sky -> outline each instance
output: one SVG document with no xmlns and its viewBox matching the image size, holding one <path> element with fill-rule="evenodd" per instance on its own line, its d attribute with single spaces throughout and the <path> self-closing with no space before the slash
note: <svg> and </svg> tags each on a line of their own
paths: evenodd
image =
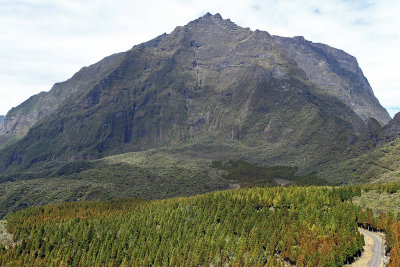
<svg viewBox="0 0 400 267">
<path fill-rule="evenodd" d="M 248 0 L 204 0 L 200 1 L 184 0 L 140 0 L 0 0 L 0 116 L 38 92 L 50 90 L 54 83 L 63 81 L 69 78 L 82 67 L 90 65 L 113 53 L 125 51 L 135 45 L 149 40 L 165 32 L 170 33 L 177 26 L 182 26 L 208 12 L 213 14 L 220 13 L 224 19 L 228 18 L 240 26 L 248 27 L 252 30 L 260 29 L 279 36 L 303 36 L 310 41 L 324 43 L 343 50 L 357 58 L 358 62 L 374 91 L 375 95 L 392 116 L 400 110 L 400 30 L 400 0 L 394 0 Z"/>
</svg>

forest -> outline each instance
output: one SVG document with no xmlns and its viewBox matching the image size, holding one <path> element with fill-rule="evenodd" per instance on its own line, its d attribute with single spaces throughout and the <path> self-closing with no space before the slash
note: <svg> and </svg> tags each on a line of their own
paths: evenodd
<svg viewBox="0 0 400 267">
<path fill-rule="evenodd" d="M 3 246 L 0 250 L 0 265 L 63 266 L 150 266 L 191 266 L 209 264 L 220 266 L 229 263 L 230 266 L 284 266 L 284 262 L 295 264 L 299 266 L 341 266 L 345 263 L 353 261 L 354 257 L 360 254 L 364 241 L 357 229 L 358 208 L 346 200 L 359 193 L 361 188 L 303 187 L 282 187 L 249 188 L 216 192 L 190 197 L 148 201 L 132 199 L 126 199 L 103 202 L 80 202 L 30 208 L 18 212 L 9 216 L 7 227 L 14 237 L 15 245 L 7 248 Z"/>
<path fill-rule="evenodd" d="M 362 252 L 364 238 L 358 231 L 358 226 L 374 231 L 386 232 L 386 253 L 390 255 L 390 266 L 400 266 L 400 217 L 390 212 L 378 214 L 371 209 L 362 209 L 351 202 L 352 198 L 370 190 L 377 190 L 391 194 L 400 190 L 400 184 L 349 186 L 313 186 L 309 187 L 291 186 L 258 187 L 221 191 L 188 197 L 174 198 L 163 200 L 122 199 L 103 202 L 76 202 L 29 208 L 10 215 L 7 220 L 7 228 L 14 238 L 13 245 L 0 245 L 0 266 L 187 266 L 209 265 L 214 266 L 284 266 L 289 263 L 298 266 L 341 266 L 353 262 Z"/>
</svg>

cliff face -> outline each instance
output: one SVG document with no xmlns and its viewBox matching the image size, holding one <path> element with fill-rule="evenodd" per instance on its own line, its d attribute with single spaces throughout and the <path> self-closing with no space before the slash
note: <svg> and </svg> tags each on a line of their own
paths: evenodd
<svg viewBox="0 0 400 267">
<path fill-rule="evenodd" d="M 388 112 L 382 107 L 374 95 L 372 89 L 354 57 L 340 50 L 336 49 L 324 44 L 310 42 L 301 37 L 287 38 L 274 36 L 275 40 L 284 46 L 289 55 L 295 60 L 299 67 L 303 69 L 310 80 L 318 86 L 320 92 L 337 97 L 356 112 L 365 122 L 370 118 L 375 118 L 383 127 L 390 119 Z"/>
</svg>

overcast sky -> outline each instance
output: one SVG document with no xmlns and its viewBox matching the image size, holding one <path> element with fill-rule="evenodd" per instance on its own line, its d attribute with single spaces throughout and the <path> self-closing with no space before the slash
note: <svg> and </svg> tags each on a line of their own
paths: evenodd
<svg viewBox="0 0 400 267">
<path fill-rule="evenodd" d="M 128 50 L 134 45 L 151 39 L 165 32 L 170 33 L 177 25 L 184 25 L 208 12 L 221 14 L 224 19 L 229 18 L 239 26 L 268 31 L 272 35 L 293 36 L 301 35 L 310 41 L 326 43 L 356 56 L 377 97 L 392 116 L 400 109 L 400 81 L 399 77 L 400 65 L 400 0 L 390 0 L 365 1 L 359 0 L 251 0 L 204 0 L 200 1 L 180 0 L 163 1 L 149 0 L 142 1 L 129 0 L 0 0 L 0 115 L 6 113 L 11 107 L 16 106 L 31 96 L 41 91 L 48 91 L 54 83 L 66 80 L 82 67 L 95 63 L 104 57 L 114 53 Z"/>
</svg>

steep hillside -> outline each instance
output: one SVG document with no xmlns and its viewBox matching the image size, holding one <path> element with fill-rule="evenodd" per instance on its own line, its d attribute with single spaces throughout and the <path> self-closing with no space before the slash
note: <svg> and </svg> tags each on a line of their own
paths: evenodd
<svg viewBox="0 0 400 267">
<path fill-rule="evenodd" d="M 321 171 L 320 176 L 328 175 L 337 176 L 341 175 L 341 182 L 367 182 L 378 183 L 396 182 L 400 181 L 400 139 L 398 138 L 400 134 L 400 112 L 382 128 L 376 121 L 372 120 L 368 123 L 368 131 L 358 142 L 355 146 L 358 150 L 363 151 L 358 156 L 351 158 L 336 165 L 327 166 L 325 170 Z"/>
<path fill-rule="evenodd" d="M 341 50 L 336 49 L 324 44 L 310 42 L 301 37 L 287 38 L 274 36 L 275 39 L 284 46 L 290 55 L 302 69 L 306 72 L 308 78 L 319 87 L 318 88 L 322 93 L 335 96 L 352 108 L 365 122 L 370 118 L 375 118 L 383 127 L 390 119 L 388 112 L 382 107 L 377 99 L 374 95 L 372 89 L 354 57 Z"/>
<path fill-rule="evenodd" d="M 0 115 L 0 125 L 4 119 L 4 116 L 2 115 Z"/>
<path fill-rule="evenodd" d="M 365 124 L 354 111 L 335 97 L 320 93 L 320 88 L 310 81 L 303 70 L 292 60 L 285 48 L 266 32 L 254 31 L 239 27 L 228 20 L 223 20 L 220 16 L 207 14 L 183 27 L 177 27 L 170 35 L 163 35 L 151 41 L 135 47 L 123 55 L 123 59 L 106 77 L 89 89 L 79 94 L 75 93 L 45 119 L 38 122 L 21 141 L 3 150 L 1 157 L 1 169 L 4 174 L 64 161 L 93 159 L 120 153 L 166 146 L 172 147 L 182 143 L 186 143 L 186 150 L 190 152 L 195 148 L 191 145 L 206 146 L 210 142 L 224 144 L 228 150 L 233 148 L 234 154 L 251 159 L 251 153 L 260 150 L 264 151 L 257 161 L 269 164 L 298 165 L 301 171 L 307 172 L 318 167 L 321 163 L 336 159 L 354 137 L 364 131 Z M 199 153 L 199 157 L 217 158 L 223 151 L 208 146 L 207 154 Z"/>
<path fill-rule="evenodd" d="M 383 146 L 376 148 L 370 152 L 366 152 L 360 156 L 340 164 L 338 168 L 349 181 L 370 182 L 378 183 L 392 182 L 396 182 L 400 181 L 400 167 L 399 163 L 400 159 L 400 139 L 397 139 Z"/>
<path fill-rule="evenodd" d="M 119 64 L 123 57 L 124 53 L 119 53 L 105 58 L 99 62 L 88 67 L 83 68 L 67 81 L 55 84 L 49 92 L 43 92 L 30 98 L 18 106 L 10 110 L 5 117 L 3 123 L 0 124 L 0 148 L 4 147 L 22 138 L 34 124 L 40 120 L 45 118 L 59 107 L 64 104 L 67 99 L 73 95 L 79 94 L 89 88 L 91 88 L 107 75 Z"/>
<path fill-rule="evenodd" d="M 389 142 L 394 140 L 400 137 L 400 113 L 397 113 L 392 120 L 383 127 L 378 133 L 379 139 L 378 141 L 383 142 Z"/>
</svg>

